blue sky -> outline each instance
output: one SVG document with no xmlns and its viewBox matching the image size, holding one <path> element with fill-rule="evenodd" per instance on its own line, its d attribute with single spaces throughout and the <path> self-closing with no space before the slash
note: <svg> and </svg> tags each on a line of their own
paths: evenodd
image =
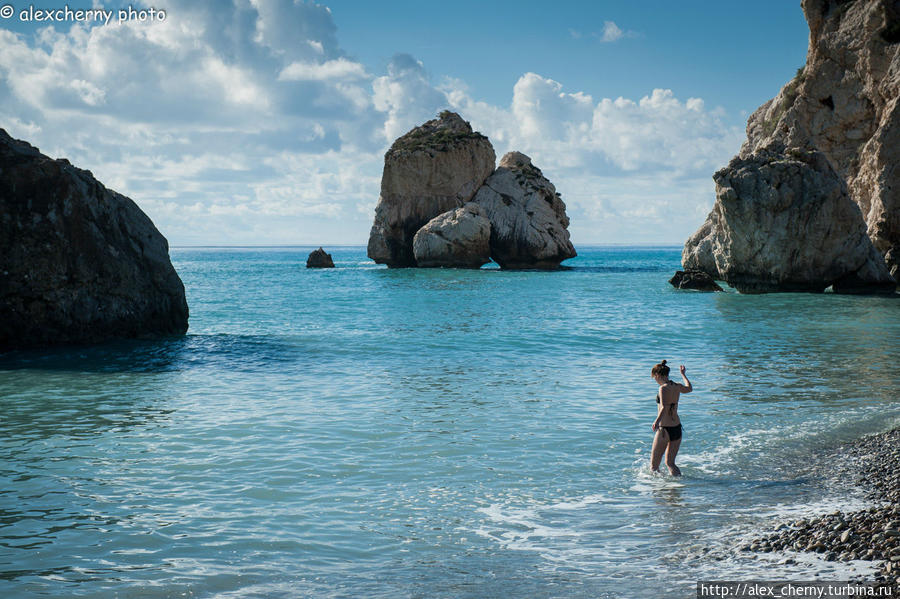
<svg viewBox="0 0 900 599">
<path fill-rule="evenodd" d="M 559 189 L 568 206 L 573 243 L 681 243 L 701 224 L 715 197 L 711 174 L 740 149 L 747 115 L 779 91 L 805 60 L 808 31 L 798 2 L 473 2 L 368 2 L 340 0 L 318 4 L 283 0 L 173 1 L 151 5 L 166 12 L 166 21 L 102 25 L 22 23 L 17 17 L 25 3 L 10 1 L 16 12 L 0 23 L 0 126 L 53 156 L 66 157 L 139 203 L 173 245 L 365 244 L 378 196 L 384 152 L 394 138 L 445 108 L 454 109 L 492 139 L 498 157 L 512 149 L 526 152 Z M 34 8 L 60 8 L 64 3 L 35 3 Z M 70 8 L 91 7 L 90 3 L 69 2 Z M 102 5 L 116 11 L 123 3 Z"/>
</svg>

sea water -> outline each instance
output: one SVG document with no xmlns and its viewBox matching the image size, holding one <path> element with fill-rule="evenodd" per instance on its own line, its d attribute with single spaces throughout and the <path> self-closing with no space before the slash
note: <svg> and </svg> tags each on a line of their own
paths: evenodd
<svg viewBox="0 0 900 599">
<path fill-rule="evenodd" d="M 801 294 L 748 295 L 675 291 L 666 281 L 679 266 L 679 248 L 583 247 L 565 270 L 553 272 L 435 269 L 385 269 L 366 259 L 364 247 L 332 248 L 336 269 L 305 269 L 308 248 L 175 248 L 170 255 L 186 286 L 191 311 L 190 332 L 182 337 L 0 356 L 0 592 L 9 597 L 693 597 L 697 579 L 841 579 L 868 571 L 864 562 L 841 564 L 750 555 L 739 546 L 786 518 L 864 505 L 864 497 L 831 469 L 827 453 L 853 438 L 899 425 L 900 304 L 896 298 Z M 656 407 L 650 368 L 661 359 L 686 366 L 695 390 L 679 402 L 685 433 L 678 459 L 684 478 L 651 475 L 647 466 Z"/>
</svg>

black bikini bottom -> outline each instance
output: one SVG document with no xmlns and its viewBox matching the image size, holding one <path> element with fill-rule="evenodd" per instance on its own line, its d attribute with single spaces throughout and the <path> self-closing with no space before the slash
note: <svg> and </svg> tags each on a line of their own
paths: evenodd
<svg viewBox="0 0 900 599">
<path fill-rule="evenodd" d="M 664 426 L 660 428 L 665 429 L 669 437 L 669 441 L 675 441 L 681 439 L 682 435 L 682 428 L 681 424 L 674 426 Z"/>
</svg>

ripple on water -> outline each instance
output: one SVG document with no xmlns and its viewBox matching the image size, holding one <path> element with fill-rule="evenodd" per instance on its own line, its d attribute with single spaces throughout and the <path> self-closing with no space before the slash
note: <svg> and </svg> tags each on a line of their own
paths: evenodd
<svg viewBox="0 0 900 599">
<path fill-rule="evenodd" d="M 383 269 L 365 265 L 364 248 L 333 249 L 338 268 L 328 274 L 303 269 L 308 248 L 262 250 L 172 250 L 192 307 L 191 333 L 186 337 L 41 352 L 17 352 L 0 357 L 0 586 L 11 595 L 139 596 L 484 596 L 620 597 L 626 588 L 690 591 L 698 578 L 760 577 L 809 578 L 813 571 L 847 575 L 840 565 L 805 562 L 778 564 L 732 551 L 751 530 L 789 516 L 861 501 L 815 456 L 863 433 L 900 423 L 891 358 L 900 336 L 896 302 L 869 298 L 677 293 L 664 281 L 680 262 L 678 248 L 586 248 L 567 271 L 553 273 Z M 697 389 L 680 406 L 686 434 L 678 460 L 686 476 L 677 481 L 647 473 L 655 390 L 648 368 L 661 359 L 687 364 Z"/>
</svg>

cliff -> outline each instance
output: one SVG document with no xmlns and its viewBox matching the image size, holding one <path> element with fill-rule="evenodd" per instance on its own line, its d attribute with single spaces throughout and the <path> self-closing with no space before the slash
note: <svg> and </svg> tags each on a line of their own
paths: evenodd
<svg viewBox="0 0 900 599">
<path fill-rule="evenodd" d="M 802 6 L 811 30 L 806 63 L 773 99 L 760 106 L 748 120 L 747 138 L 737 158 L 744 161 L 789 161 L 808 152 L 820 152 L 846 188 L 847 197 L 859 208 L 859 217 L 853 210 L 836 209 L 837 219 L 861 219 L 867 236 L 895 280 L 900 273 L 900 170 L 897 166 L 900 148 L 900 4 L 886 0 L 803 0 Z M 711 239 L 729 237 L 735 244 L 746 246 L 746 253 L 765 251 L 763 247 L 722 228 L 721 181 L 736 173 L 717 174 L 717 201 L 712 213 L 698 232 L 686 244 L 682 260 L 686 268 L 701 268 L 718 278 L 729 279 L 714 263 L 729 262 L 732 268 L 741 266 L 741 259 L 725 254 L 721 246 L 713 251 Z M 855 236 L 856 222 L 832 222 L 834 231 L 828 232 L 828 223 L 817 222 L 826 234 L 812 235 L 795 253 L 782 253 L 782 258 L 796 263 L 778 265 L 789 270 L 808 270 L 806 265 L 797 262 L 807 256 L 826 254 L 843 245 L 856 247 L 858 256 L 870 252 L 853 241 L 839 237 L 839 230 Z M 849 291 L 866 291 L 867 280 L 872 282 L 872 290 L 882 291 L 888 286 L 879 267 L 869 265 Z M 812 287 L 830 284 L 839 278 L 856 276 L 854 268 L 843 259 L 844 269 L 825 266 L 823 278 Z M 746 184 L 743 202 L 757 201 Z M 807 229 L 794 227 L 794 233 L 807 238 Z M 782 152 L 781 159 L 772 159 L 772 151 Z M 815 187 L 797 191 L 811 194 Z M 780 231 L 759 232 L 778 236 Z"/>
</svg>

